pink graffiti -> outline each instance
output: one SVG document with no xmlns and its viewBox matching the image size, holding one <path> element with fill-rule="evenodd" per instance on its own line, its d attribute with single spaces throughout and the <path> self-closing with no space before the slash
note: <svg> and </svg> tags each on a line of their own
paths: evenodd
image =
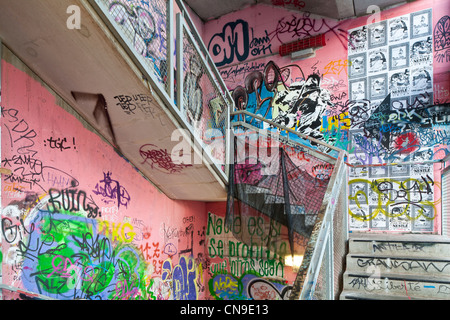
<svg viewBox="0 0 450 320">
<path fill-rule="evenodd" d="M 83 269 L 79 266 L 77 264 L 80 259 L 77 259 L 73 264 L 71 259 L 60 255 L 56 255 L 52 260 L 53 271 L 46 277 L 51 278 L 54 273 L 58 274 L 63 278 L 70 278 L 76 276 L 83 281 L 92 282 L 95 280 L 88 274 L 90 270 L 94 271 L 94 268 L 91 266 L 86 266 L 81 274 L 79 270 Z M 55 261 L 59 258 L 59 263 L 55 266 Z M 82 274 L 86 275 L 86 278 L 82 277 Z M 75 274 L 70 273 L 75 270 Z M 64 264 L 63 266 L 62 268 L 62 264 Z"/>
</svg>

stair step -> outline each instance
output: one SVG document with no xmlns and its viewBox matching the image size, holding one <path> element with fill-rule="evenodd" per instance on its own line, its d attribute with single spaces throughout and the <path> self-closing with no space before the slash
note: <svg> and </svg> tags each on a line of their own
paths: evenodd
<svg viewBox="0 0 450 320">
<path fill-rule="evenodd" d="M 349 252 L 352 254 L 389 255 L 394 256 L 402 255 L 400 256 L 416 257 L 431 256 L 435 258 L 444 258 L 449 257 L 450 247 L 450 239 L 445 237 L 430 235 L 391 235 L 384 234 L 380 235 L 372 235 L 365 237 L 361 235 L 351 235 L 349 241 Z"/>
<path fill-rule="evenodd" d="M 395 294 L 386 295 L 384 294 L 376 294 L 370 293 L 370 294 L 354 291 L 344 290 L 340 295 L 339 299 L 342 300 L 447 300 L 445 299 L 434 298 L 426 297 L 421 297 L 417 296 L 413 297 L 405 295 Z"/>
<path fill-rule="evenodd" d="M 262 194 L 269 193 L 272 191 L 269 189 L 265 188 L 251 185 L 247 184 L 243 184 L 245 192 L 247 193 Z"/>
<path fill-rule="evenodd" d="M 444 258 L 424 257 L 426 256 L 418 257 L 378 255 L 356 254 L 351 253 L 347 255 L 347 271 L 352 271 L 367 272 L 371 273 L 378 271 L 383 274 L 387 274 L 402 273 L 420 275 L 439 275 L 450 276 L 450 257 Z"/>
<path fill-rule="evenodd" d="M 402 274 L 398 273 L 384 274 L 373 274 L 364 272 L 346 271 L 344 274 L 344 290 L 355 291 L 368 294 L 395 295 L 405 295 L 411 297 L 433 298 L 440 299 L 450 300 L 450 276 L 438 275 L 440 276 L 430 275 L 424 276 L 420 275 Z"/>
</svg>

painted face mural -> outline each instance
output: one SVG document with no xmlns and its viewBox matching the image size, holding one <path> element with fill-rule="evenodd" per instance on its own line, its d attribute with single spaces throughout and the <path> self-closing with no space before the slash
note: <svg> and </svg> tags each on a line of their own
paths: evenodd
<svg viewBox="0 0 450 320">
<path fill-rule="evenodd" d="M 272 121 L 284 127 L 290 128 L 317 139 L 323 139 L 322 124 L 322 119 L 328 107 L 332 106 L 330 91 L 321 87 L 321 77 L 316 74 L 312 74 L 305 79 L 288 85 L 289 79 L 291 72 L 291 68 L 300 68 L 296 65 L 292 65 L 280 68 L 271 60 L 265 67 L 263 72 L 257 71 L 250 73 L 245 79 L 245 87 L 241 86 L 236 87 L 233 91 L 233 97 L 238 109 L 245 109 L 250 112 L 260 114 Z"/>
</svg>

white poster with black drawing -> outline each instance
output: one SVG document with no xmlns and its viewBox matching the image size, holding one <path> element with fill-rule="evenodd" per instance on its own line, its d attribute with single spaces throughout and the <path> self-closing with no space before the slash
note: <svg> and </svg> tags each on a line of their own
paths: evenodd
<svg viewBox="0 0 450 320">
<path fill-rule="evenodd" d="M 388 170 L 387 166 L 372 166 L 370 167 L 369 168 L 369 178 L 383 178 L 388 176 Z"/>
<path fill-rule="evenodd" d="M 358 28 L 349 30 L 348 33 L 349 33 L 348 40 L 348 54 L 350 55 L 363 52 L 366 52 L 368 48 L 368 31 L 367 26 L 363 26 Z"/>
<path fill-rule="evenodd" d="M 412 231 L 433 231 L 433 224 L 435 217 L 435 212 L 433 206 L 429 205 L 415 205 L 417 206 L 412 206 L 413 214 L 413 218 Z"/>
<path fill-rule="evenodd" d="M 410 165 L 404 165 L 396 164 L 398 165 L 393 165 L 389 166 L 389 176 L 392 177 L 408 177 L 410 173 Z"/>
<path fill-rule="evenodd" d="M 354 182 L 349 185 L 349 196 L 350 204 L 365 205 L 367 205 L 367 199 L 368 185 L 364 182 Z"/>
<path fill-rule="evenodd" d="M 389 43 L 398 42 L 400 42 L 409 39 L 409 17 L 410 16 L 406 15 L 405 16 L 397 17 L 389 20 L 388 25 L 388 37 L 389 35 L 388 41 Z"/>
<path fill-rule="evenodd" d="M 411 101 L 410 106 L 412 108 L 421 108 L 431 106 L 434 104 L 433 96 L 433 92 L 429 91 L 431 92 L 423 92 L 415 95 L 411 95 L 410 100 Z"/>
<path fill-rule="evenodd" d="M 369 228 L 372 230 L 387 230 L 388 228 L 388 223 L 387 214 L 379 207 L 381 206 L 369 206 L 369 213 L 371 218 L 369 224 Z"/>
<path fill-rule="evenodd" d="M 377 100 L 382 99 L 386 97 L 388 93 L 388 87 L 389 89 L 388 83 L 387 74 L 378 74 L 380 75 L 376 75 L 369 77 L 369 99 L 372 100 Z"/>
<path fill-rule="evenodd" d="M 431 9 L 426 9 L 428 10 L 418 11 L 420 12 L 411 13 L 411 39 L 413 39 L 425 36 L 431 35 L 432 31 L 432 18 L 431 13 L 432 15 Z"/>
<path fill-rule="evenodd" d="M 389 73 L 389 90 L 391 94 L 391 98 L 402 97 L 410 95 L 410 69 L 403 69 L 395 71 Z"/>
<path fill-rule="evenodd" d="M 362 100 L 367 98 L 366 96 L 367 86 L 367 82 L 366 78 L 361 78 L 363 79 L 351 80 L 349 82 L 350 100 Z"/>
<path fill-rule="evenodd" d="M 400 43 L 389 47 L 389 54 L 390 60 L 389 67 L 390 71 L 396 70 L 409 67 L 410 56 L 409 55 L 409 42 L 404 42 L 406 43 Z"/>
<path fill-rule="evenodd" d="M 362 53 L 357 55 L 349 56 L 348 59 L 348 75 L 350 79 L 365 77 L 367 74 L 367 58 L 366 53 Z"/>
<path fill-rule="evenodd" d="M 433 151 L 433 147 L 430 147 L 426 148 L 422 148 L 414 153 L 410 159 L 414 162 L 418 162 L 418 163 L 411 165 L 411 174 L 416 176 L 420 176 L 424 175 L 429 174 L 431 175 L 433 171 L 433 165 L 431 164 L 423 163 L 419 163 L 431 160 L 432 160 L 434 152 Z"/>
<path fill-rule="evenodd" d="M 411 217 L 412 213 L 411 212 L 412 206 L 405 204 L 391 204 L 388 209 L 390 218 L 389 221 L 389 231 L 411 231 Z"/>
<path fill-rule="evenodd" d="M 371 49 L 379 47 L 384 46 L 387 44 L 387 21 L 380 21 L 382 22 L 375 23 L 368 26 L 368 48 Z"/>
<path fill-rule="evenodd" d="M 409 97 L 400 97 L 396 98 L 392 98 L 391 101 L 391 110 L 395 111 L 407 109 L 409 106 L 410 105 L 410 101 Z"/>
<path fill-rule="evenodd" d="M 433 74 L 431 68 L 429 67 L 418 67 L 420 68 L 415 68 L 411 70 L 411 94 L 417 94 L 423 92 L 427 92 L 431 91 L 433 87 L 433 83 L 432 78 Z"/>
<path fill-rule="evenodd" d="M 366 230 L 368 229 L 369 219 L 369 207 L 366 205 L 359 206 L 355 205 L 350 205 L 349 208 L 349 217 L 350 215 L 349 224 L 349 228 L 354 231 L 359 230 Z"/>
<path fill-rule="evenodd" d="M 429 37 L 412 40 L 410 44 L 410 67 L 425 66 L 431 66 L 433 61 L 432 40 L 431 36 L 427 36 Z"/>
<path fill-rule="evenodd" d="M 368 73 L 371 74 L 386 72 L 388 69 L 388 53 L 386 48 L 376 48 L 376 49 L 369 51 L 368 58 Z"/>
</svg>

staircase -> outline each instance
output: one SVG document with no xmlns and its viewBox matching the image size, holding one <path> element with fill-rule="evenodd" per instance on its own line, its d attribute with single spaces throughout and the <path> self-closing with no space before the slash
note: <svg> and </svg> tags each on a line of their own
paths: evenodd
<svg viewBox="0 0 450 320">
<path fill-rule="evenodd" d="M 377 235 L 363 234 L 350 235 L 346 269 L 343 280 L 343 291 L 340 296 L 340 300 L 450 300 L 450 239 L 441 236 L 429 235 L 393 235 L 381 234 Z"/>
<path fill-rule="evenodd" d="M 288 225 L 285 214 L 285 199 L 281 197 L 272 194 L 270 190 L 246 184 L 243 184 L 238 187 L 243 188 L 241 200 L 248 205 L 258 209 L 262 213 L 272 218 L 279 223 L 283 225 Z M 290 208 L 292 215 L 296 217 L 296 223 L 293 227 L 295 231 L 301 234 L 309 235 L 314 227 L 316 215 L 314 214 L 305 214 L 303 206 L 290 204 Z M 297 229 L 295 228 L 301 226 L 301 228 Z"/>
</svg>

